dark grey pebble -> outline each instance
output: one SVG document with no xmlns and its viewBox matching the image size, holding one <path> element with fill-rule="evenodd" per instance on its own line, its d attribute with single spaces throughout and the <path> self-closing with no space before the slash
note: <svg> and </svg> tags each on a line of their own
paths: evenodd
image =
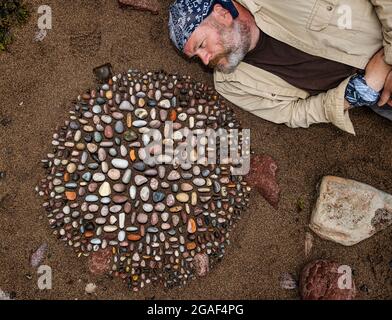
<svg viewBox="0 0 392 320">
<path fill-rule="evenodd" d="M 71 182 L 65 184 L 65 188 L 72 189 L 76 189 L 77 187 L 77 183 Z"/>
<path fill-rule="evenodd" d="M 173 183 L 175 184 L 172 184 L 172 191 L 175 193 L 177 193 L 179 189 L 179 187 L 177 183 Z"/>
<path fill-rule="evenodd" d="M 157 203 L 158 202 L 160 202 L 164 200 L 165 196 L 165 194 L 161 192 L 154 192 L 153 195 L 153 201 Z"/>
<path fill-rule="evenodd" d="M 168 234 L 172 236 L 175 236 L 176 234 L 176 230 L 172 229 L 168 231 Z"/>
<path fill-rule="evenodd" d="M 74 130 L 78 130 L 80 127 L 80 126 L 77 122 L 73 121 L 71 121 L 69 127 L 70 125 L 70 128 Z"/>
<path fill-rule="evenodd" d="M 86 181 L 87 182 L 89 182 L 91 179 L 92 178 L 92 174 L 89 172 L 87 172 L 82 175 L 82 179 Z"/>
<path fill-rule="evenodd" d="M 182 172 L 184 173 L 181 173 L 182 178 L 186 180 L 192 179 L 193 175 L 192 174 L 187 172 Z"/>
<path fill-rule="evenodd" d="M 94 170 L 98 169 L 99 165 L 98 163 L 90 163 L 89 165 L 88 163 L 88 168 Z"/>
<path fill-rule="evenodd" d="M 146 167 L 144 162 L 138 162 L 133 164 L 133 168 L 139 171 L 144 171 Z"/>
<path fill-rule="evenodd" d="M 93 138 L 90 134 L 87 134 L 84 138 L 84 140 L 88 143 L 92 142 Z"/>
<path fill-rule="evenodd" d="M 149 227 L 148 229 L 147 227 L 147 232 L 152 233 L 156 233 L 160 230 L 158 228 L 154 227 Z"/>
<path fill-rule="evenodd" d="M 206 169 L 202 171 L 202 176 L 204 177 L 208 177 L 210 173 L 211 172 L 207 169 Z"/>
<path fill-rule="evenodd" d="M 154 100 L 149 100 L 147 103 L 148 106 L 151 107 L 156 107 L 157 106 L 157 102 Z"/>
<path fill-rule="evenodd" d="M 106 101 L 107 100 L 101 97 L 98 97 L 96 100 L 97 104 L 101 105 L 105 104 Z"/>
</svg>

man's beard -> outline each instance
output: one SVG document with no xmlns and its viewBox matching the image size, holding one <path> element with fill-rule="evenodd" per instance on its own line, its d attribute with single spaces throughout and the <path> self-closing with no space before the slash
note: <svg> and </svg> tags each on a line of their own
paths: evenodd
<svg viewBox="0 0 392 320">
<path fill-rule="evenodd" d="M 224 73 L 229 73 L 233 72 L 248 52 L 250 48 L 251 42 L 250 28 L 244 23 L 239 21 L 234 20 L 234 25 L 230 28 L 220 26 L 219 25 L 217 29 L 221 38 L 220 45 L 223 47 L 224 51 L 216 56 L 213 60 L 210 61 L 209 66 L 218 70 Z M 223 64 L 218 62 L 223 59 L 226 61 Z"/>
</svg>

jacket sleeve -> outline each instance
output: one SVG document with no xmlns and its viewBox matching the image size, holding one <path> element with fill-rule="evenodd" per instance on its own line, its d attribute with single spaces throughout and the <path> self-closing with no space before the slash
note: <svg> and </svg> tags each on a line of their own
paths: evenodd
<svg viewBox="0 0 392 320">
<path fill-rule="evenodd" d="M 313 124 L 320 123 L 330 123 L 347 132 L 355 135 L 354 127 L 349 117 L 348 111 L 344 111 L 345 91 L 350 78 L 346 78 L 338 87 L 316 96 L 312 96 L 305 99 L 282 97 L 270 95 L 269 99 L 264 92 L 257 95 L 257 92 L 248 93 L 243 85 L 238 82 L 231 82 L 227 81 L 219 82 L 215 81 L 215 87 L 218 92 L 232 103 L 245 110 L 268 121 L 280 124 L 285 124 L 290 127 L 294 128 L 301 127 L 306 128 Z"/>
<path fill-rule="evenodd" d="M 388 64 L 392 65 L 392 0 L 370 0 L 374 7 L 377 15 L 382 25 L 383 39 L 384 48 L 385 52 L 385 60 Z"/>
</svg>

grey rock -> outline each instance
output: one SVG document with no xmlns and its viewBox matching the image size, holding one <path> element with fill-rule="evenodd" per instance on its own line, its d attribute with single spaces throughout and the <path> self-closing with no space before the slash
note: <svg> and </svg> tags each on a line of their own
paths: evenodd
<svg viewBox="0 0 392 320">
<path fill-rule="evenodd" d="M 350 246 L 358 243 L 370 237 L 376 233 L 386 228 L 392 224 L 392 196 L 384 192 L 378 190 L 370 186 L 356 181 L 330 176 L 325 176 L 321 182 L 319 196 L 311 217 L 310 228 L 321 237 L 341 244 L 346 246 Z"/>
</svg>

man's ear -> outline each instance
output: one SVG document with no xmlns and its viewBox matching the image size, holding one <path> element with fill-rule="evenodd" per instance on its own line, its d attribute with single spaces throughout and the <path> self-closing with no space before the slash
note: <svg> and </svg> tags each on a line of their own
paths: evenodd
<svg viewBox="0 0 392 320">
<path fill-rule="evenodd" d="M 227 26 L 230 26 L 233 20 L 233 19 L 229 11 L 219 4 L 215 4 L 212 13 L 211 13 L 218 23 L 223 24 Z"/>
</svg>

